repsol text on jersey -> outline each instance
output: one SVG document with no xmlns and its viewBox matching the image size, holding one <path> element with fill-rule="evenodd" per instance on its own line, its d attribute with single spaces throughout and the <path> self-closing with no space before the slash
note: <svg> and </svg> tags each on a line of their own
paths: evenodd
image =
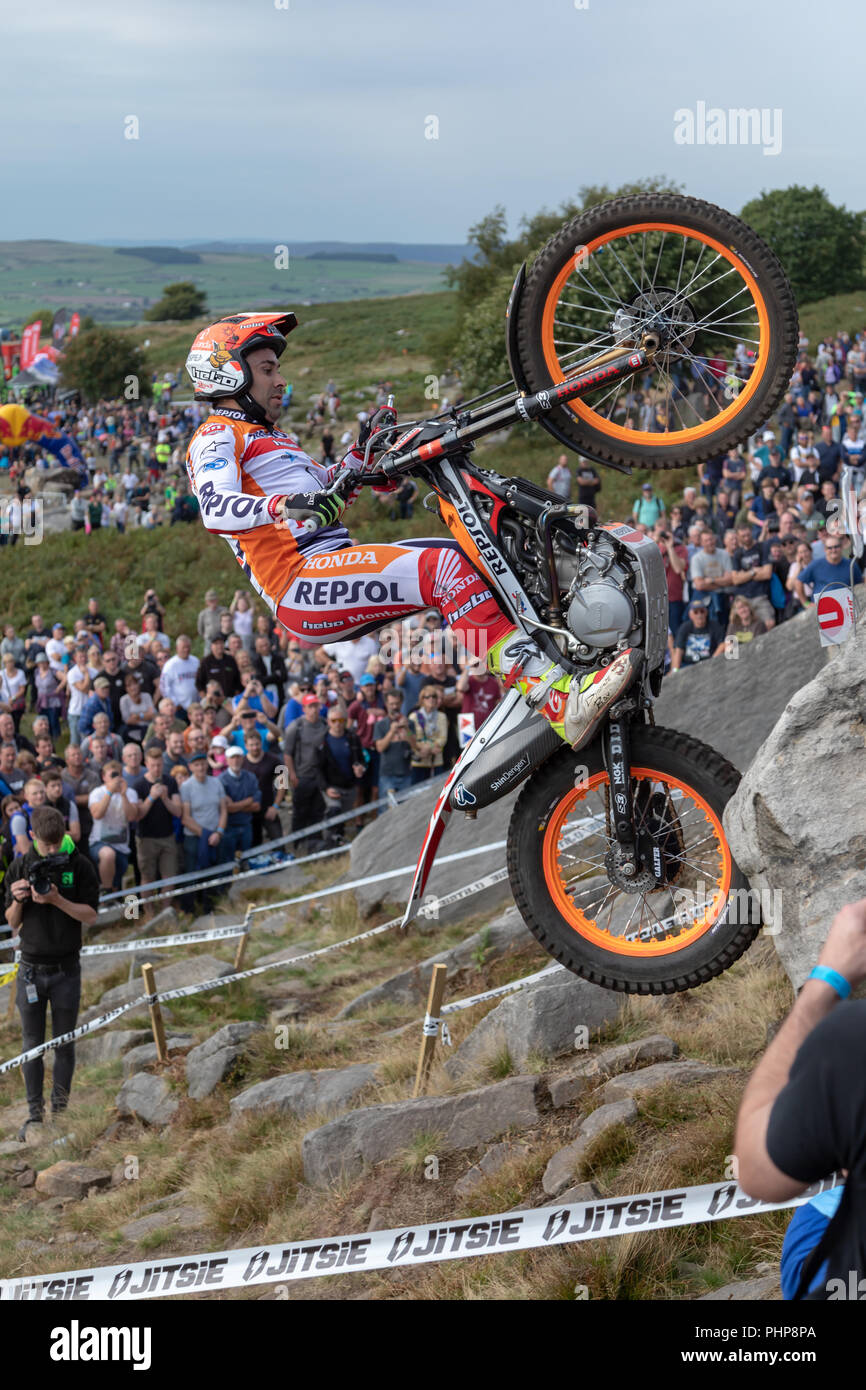
<svg viewBox="0 0 866 1390">
<path fill-rule="evenodd" d="M 402 596 L 399 583 L 395 581 L 385 582 L 380 579 L 363 579 L 299 580 L 288 599 L 289 606 L 304 605 L 318 607 L 334 607 L 346 604 L 370 603 L 379 604 L 386 602 L 397 604 L 404 604 L 410 601 Z"/>
</svg>

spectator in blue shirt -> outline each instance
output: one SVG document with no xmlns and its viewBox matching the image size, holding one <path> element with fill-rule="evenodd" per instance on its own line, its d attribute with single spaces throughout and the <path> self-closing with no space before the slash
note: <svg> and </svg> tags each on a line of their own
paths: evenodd
<svg viewBox="0 0 866 1390">
<path fill-rule="evenodd" d="M 798 599 L 805 608 L 810 602 L 803 585 L 808 584 L 813 586 L 812 591 L 814 598 L 819 597 L 822 589 L 829 585 L 842 585 L 847 587 L 850 583 L 857 584 L 864 582 L 862 572 L 858 564 L 842 558 L 842 540 L 840 536 L 824 535 L 824 543 L 825 559 L 815 559 L 801 571 L 794 580 L 794 586 Z"/>
<path fill-rule="evenodd" d="M 78 727 L 79 737 L 81 741 L 93 732 L 93 718 L 98 713 L 105 713 L 109 720 L 109 728 L 113 732 L 115 727 L 111 702 L 109 694 L 110 684 L 108 678 L 98 676 L 94 682 L 94 694 L 88 697 L 82 708 Z"/>
<path fill-rule="evenodd" d="M 237 850 L 243 851 L 252 848 L 253 830 L 253 814 L 260 809 L 259 783 L 253 773 L 243 768 L 244 750 L 233 744 L 226 751 L 228 769 L 220 775 L 219 779 L 226 797 L 228 814 L 225 836 L 225 852 L 227 859 L 231 860 Z"/>
</svg>

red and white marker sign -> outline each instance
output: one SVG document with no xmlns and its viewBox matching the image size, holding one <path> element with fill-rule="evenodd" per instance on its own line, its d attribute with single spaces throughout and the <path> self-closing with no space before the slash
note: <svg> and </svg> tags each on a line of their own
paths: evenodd
<svg viewBox="0 0 866 1390">
<path fill-rule="evenodd" d="M 854 630 L 855 622 L 854 596 L 851 589 L 846 586 L 823 591 L 817 598 L 817 611 L 821 645 L 826 646 L 839 644 L 847 640 Z"/>
<path fill-rule="evenodd" d="M 475 716 L 471 713 L 460 713 L 458 716 L 458 725 L 460 744 L 464 746 L 469 743 L 474 736 L 475 732 Z"/>
</svg>

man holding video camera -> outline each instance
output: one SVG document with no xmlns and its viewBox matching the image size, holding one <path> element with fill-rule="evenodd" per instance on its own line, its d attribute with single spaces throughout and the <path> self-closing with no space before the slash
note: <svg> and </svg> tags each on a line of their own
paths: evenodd
<svg viewBox="0 0 866 1390">
<path fill-rule="evenodd" d="M 96 921 L 99 889 L 96 871 L 90 859 L 80 853 L 66 831 L 62 813 L 47 805 L 34 809 L 31 820 L 33 843 L 26 853 L 15 857 L 5 877 L 6 921 L 21 940 L 21 958 L 17 978 L 17 1002 L 22 1022 L 22 1051 L 26 1051 L 45 1042 L 47 1009 L 50 1005 L 54 1038 L 75 1028 L 80 998 L 81 982 L 79 956 L 82 940 L 81 928 Z M 74 1044 L 68 1043 L 55 1050 L 51 1101 L 52 1115 L 63 1111 L 67 1107 L 75 1061 Z M 42 1056 L 22 1065 L 29 1115 L 18 1137 L 25 1140 L 28 1126 L 42 1123 L 44 1063 Z"/>
</svg>

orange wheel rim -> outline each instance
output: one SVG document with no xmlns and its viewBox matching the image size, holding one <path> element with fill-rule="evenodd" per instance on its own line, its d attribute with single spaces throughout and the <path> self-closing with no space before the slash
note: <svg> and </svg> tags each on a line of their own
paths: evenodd
<svg viewBox="0 0 866 1390">
<path fill-rule="evenodd" d="M 706 862 L 701 867 L 703 890 L 694 897 L 698 912 L 674 935 L 659 936 L 651 919 L 660 920 L 651 907 L 649 918 L 637 911 L 637 904 L 676 891 L 676 884 L 646 895 L 626 893 L 607 882 L 600 885 L 601 901 L 579 907 L 574 898 L 587 895 L 579 886 L 587 881 L 587 875 L 576 875 L 566 883 L 561 864 L 562 842 L 570 815 L 589 793 L 607 784 L 607 773 L 597 773 L 562 799 L 549 819 L 543 833 L 542 860 L 545 881 L 553 903 L 570 928 L 592 944 L 614 954 L 648 960 L 681 952 L 696 942 L 719 921 L 727 907 L 732 875 L 732 858 L 718 814 L 687 783 L 644 767 L 631 768 L 632 782 L 650 781 L 668 792 L 679 792 L 688 799 L 688 814 L 696 816 L 688 825 L 698 830 L 700 855 Z M 638 923 L 625 926 L 629 935 L 614 935 L 610 929 L 614 906 L 634 902 Z M 696 849 L 686 842 L 683 863 L 694 865 Z M 586 835 L 607 842 L 604 830 Z M 687 829 L 684 813 L 676 812 L 683 832 Z M 641 933 L 640 921 L 648 923 L 644 937 Z"/>
<path fill-rule="evenodd" d="M 600 236 L 585 245 L 587 257 L 600 247 L 627 236 L 655 231 L 689 236 L 715 251 L 738 272 L 751 293 L 758 320 L 759 344 L 750 376 L 734 400 L 710 419 L 693 426 L 661 433 L 625 428 L 599 414 L 584 400 L 572 401 L 565 406 L 592 428 L 614 439 L 657 449 L 670 448 L 671 444 L 697 441 L 731 423 L 747 406 L 763 377 L 770 349 L 769 317 L 763 295 L 746 263 L 727 247 L 710 236 L 692 229 L 665 222 L 646 222 L 628 226 Z M 541 337 L 544 360 L 553 383 L 580 369 L 578 363 L 565 369 L 560 362 L 555 340 L 554 322 L 562 290 L 573 272 L 573 258 L 570 258 L 559 273 L 546 298 L 543 312 Z"/>
</svg>

